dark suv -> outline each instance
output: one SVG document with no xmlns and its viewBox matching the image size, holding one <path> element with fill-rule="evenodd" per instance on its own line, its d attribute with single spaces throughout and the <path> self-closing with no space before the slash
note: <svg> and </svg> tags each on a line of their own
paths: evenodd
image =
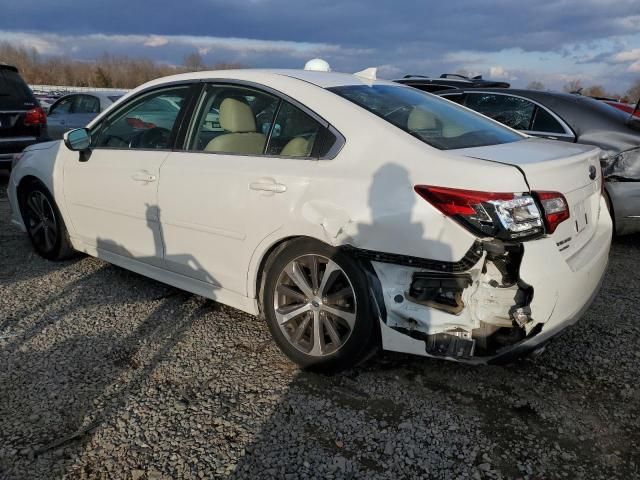
<svg viewBox="0 0 640 480">
<path fill-rule="evenodd" d="M 405 75 L 403 78 L 394 80 L 395 82 L 411 86 L 420 90 L 428 92 L 438 92 L 463 88 L 509 88 L 510 84 L 506 82 L 482 79 L 482 76 L 469 77 L 457 74 L 442 74 L 439 78 L 435 78 L 419 75 Z"/>
<path fill-rule="evenodd" d="M 44 111 L 39 105 L 33 94 L 18 72 L 16 67 L 0 63 L 0 169 L 10 169 L 14 153 L 20 152 L 26 147 L 32 144 L 48 140 L 46 124 L 47 119 Z"/>
</svg>

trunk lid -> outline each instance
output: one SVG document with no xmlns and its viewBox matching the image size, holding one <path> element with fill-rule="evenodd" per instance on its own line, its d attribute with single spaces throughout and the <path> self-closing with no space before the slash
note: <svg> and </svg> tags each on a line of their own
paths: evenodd
<svg viewBox="0 0 640 480">
<path fill-rule="evenodd" d="M 527 139 L 521 141 L 497 145 L 458 150 L 457 153 L 475 158 L 511 165 L 519 169 L 522 173 L 531 191 L 552 191 L 562 193 L 566 199 L 570 210 L 570 218 L 560 224 L 552 235 L 563 255 L 568 258 L 581 249 L 593 235 L 600 212 L 600 202 L 602 177 L 599 160 L 600 151 L 597 147 L 538 139 Z"/>
</svg>

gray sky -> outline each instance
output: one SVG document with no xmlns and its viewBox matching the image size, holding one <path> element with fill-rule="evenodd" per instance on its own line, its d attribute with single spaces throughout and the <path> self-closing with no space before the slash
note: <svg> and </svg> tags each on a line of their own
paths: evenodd
<svg viewBox="0 0 640 480">
<path fill-rule="evenodd" d="M 509 81 L 515 86 L 523 86 L 532 80 L 541 80 L 547 87 L 560 88 L 570 80 L 580 78 L 585 85 L 602 84 L 610 90 L 624 92 L 633 80 L 640 78 L 640 0 L 541 0 L 534 2 L 503 0 L 484 2 L 473 0 L 430 1 L 334 0 L 314 1 L 296 0 L 184 0 L 180 1 L 92 0 L 0 0 L 0 39 L 35 47 L 41 54 L 65 54 L 77 59 L 90 60 L 106 52 L 153 59 L 171 64 L 181 64 L 186 54 L 199 50 L 206 63 L 237 62 L 254 67 L 301 67 L 310 58 L 319 56 L 329 61 L 334 70 L 355 71 L 372 66 L 380 67 L 379 75 L 387 78 L 401 76 L 406 73 L 436 75 L 460 70 Z"/>
</svg>

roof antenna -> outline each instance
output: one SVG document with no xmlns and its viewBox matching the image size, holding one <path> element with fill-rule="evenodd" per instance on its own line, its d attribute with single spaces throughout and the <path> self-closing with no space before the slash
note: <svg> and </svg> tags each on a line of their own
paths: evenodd
<svg viewBox="0 0 640 480">
<path fill-rule="evenodd" d="M 304 69 L 306 71 L 331 72 L 331 69 L 329 63 L 322 59 L 318 58 L 314 58 L 306 62 Z"/>
<path fill-rule="evenodd" d="M 376 67 L 373 67 L 354 73 L 355 76 L 369 80 L 376 80 L 377 78 L 377 69 Z"/>
</svg>

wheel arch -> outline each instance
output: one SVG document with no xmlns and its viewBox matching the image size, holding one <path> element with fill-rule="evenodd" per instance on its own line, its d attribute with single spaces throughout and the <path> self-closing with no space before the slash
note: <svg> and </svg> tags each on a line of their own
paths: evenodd
<svg viewBox="0 0 640 480">
<path fill-rule="evenodd" d="M 617 234 L 616 227 L 617 229 L 616 213 L 616 209 L 614 206 L 611 195 L 608 188 L 608 186 L 605 182 L 605 187 L 603 190 L 603 195 L 606 204 L 609 209 L 609 214 L 611 217 L 613 224 L 613 235 L 615 236 Z"/>
<path fill-rule="evenodd" d="M 21 178 L 18 184 L 17 183 L 16 191 L 18 203 L 17 207 L 22 217 L 22 209 L 24 196 L 28 191 L 29 186 L 32 185 L 37 184 L 41 186 L 53 197 L 51 190 L 41 179 L 33 175 L 29 174 Z"/>
<path fill-rule="evenodd" d="M 304 235 L 291 235 L 286 237 L 280 238 L 271 243 L 261 254 L 254 274 L 249 286 L 255 290 L 249 292 L 249 296 L 257 299 L 258 309 L 262 316 L 261 307 L 261 297 L 263 289 L 263 284 L 265 268 L 268 264 L 269 260 L 274 257 L 274 255 L 292 241 L 298 239 L 307 238 L 322 242 L 316 238 Z"/>
</svg>

